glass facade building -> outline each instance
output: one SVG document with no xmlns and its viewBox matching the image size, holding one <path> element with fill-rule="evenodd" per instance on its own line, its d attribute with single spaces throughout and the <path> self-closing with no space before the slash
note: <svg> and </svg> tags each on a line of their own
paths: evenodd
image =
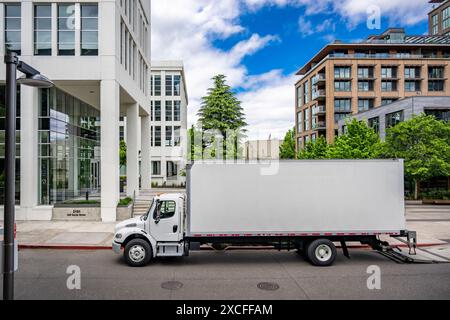
<svg viewBox="0 0 450 320">
<path fill-rule="evenodd" d="M 100 177 L 100 112 L 95 108 L 56 88 L 40 90 L 39 99 L 39 205 L 49 205 L 75 199 L 85 199 L 87 193 L 92 197 L 99 193 L 101 188 Z"/>
</svg>

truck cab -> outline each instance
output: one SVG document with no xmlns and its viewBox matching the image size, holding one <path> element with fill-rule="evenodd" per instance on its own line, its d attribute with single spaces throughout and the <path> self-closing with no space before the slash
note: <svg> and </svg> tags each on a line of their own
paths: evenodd
<svg viewBox="0 0 450 320">
<path fill-rule="evenodd" d="M 124 257 L 127 263 L 132 266 L 143 266 L 149 263 L 152 258 L 159 257 L 175 257 L 184 256 L 188 251 L 184 243 L 184 235 L 186 216 L 186 196 L 183 194 L 164 194 L 155 197 L 148 211 L 145 215 L 127 220 L 120 223 L 116 226 L 113 244 L 114 251 L 119 254 L 124 250 Z"/>
</svg>

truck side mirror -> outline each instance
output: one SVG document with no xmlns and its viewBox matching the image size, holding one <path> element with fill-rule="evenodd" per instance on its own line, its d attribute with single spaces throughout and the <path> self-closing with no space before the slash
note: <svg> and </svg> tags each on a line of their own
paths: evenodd
<svg viewBox="0 0 450 320">
<path fill-rule="evenodd" d="M 155 214 L 155 218 L 154 219 L 156 224 L 158 224 L 160 222 L 161 218 L 161 206 L 158 202 L 158 204 L 155 209 L 156 210 Z"/>
</svg>

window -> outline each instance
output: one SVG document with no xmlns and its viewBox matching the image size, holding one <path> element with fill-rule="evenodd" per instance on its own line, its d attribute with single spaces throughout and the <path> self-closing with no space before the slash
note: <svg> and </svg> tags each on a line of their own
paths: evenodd
<svg viewBox="0 0 450 320">
<path fill-rule="evenodd" d="M 335 113 L 334 117 L 335 119 L 335 123 L 339 123 L 338 122 L 349 117 L 349 114 L 341 113 Z"/>
<path fill-rule="evenodd" d="M 333 111 L 338 112 L 348 112 L 348 113 L 352 111 L 351 108 L 351 99 L 335 99 L 334 106 L 335 110 Z"/>
<path fill-rule="evenodd" d="M 307 81 L 306 83 L 305 81 L 304 88 L 304 100 L 303 98 L 304 104 L 310 103 L 309 102 L 310 97 L 309 94 L 309 81 Z"/>
<path fill-rule="evenodd" d="M 302 113 L 301 111 L 297 113 L 297 132 L 300 133 L 303 131 L 303 117 L 302 119 L 303 111 Z"/>
<path fill-rule="evenodd" d="M 448 110 L 425 110 L 425 114 L 428 115 L 433 115 L 436 119 L 441 121 L 450 122 L 450 111 Z"/>
<path fill-rule="evenodd" d="M 165 108 L 165 120 L 168 121 L 172 121 L 173 109 L 173 102 L 171 101 L 166 101 Z"/>
<path fill-rule="evenodd" d="M 165 88 L 165 92 L 166 96 L 172 96 L 173 94 L 173 79 L 171 75 L 167 76 L 166 75 Z"/>
<path fill-rule="evenodd" d="M 161 96 L 161 76 L 159 75 L 154 75 L 152 76 L 153 82 L 152 80 L 153 90 L 152 95 L 155 96 Z"/>
<path fill-rule="evenodd" d="M 429 79 L 444 79 L 444 67 L 440 66 L 436 67 L 429 67 L 429 70 L 428 75 Z"/>
<path fill-rule="evenodd" d="M 381 100 L 381 104 L 382 106 L 390 104 L 396 101 L 398 99 L 390 98 L 384 98 Z"/>
<path fill-rule="evenodd" d="M 304 129 L 305 131 L 309 131 L 311 129 L 310 122 L 310 109 L 308 108 L 309 109 L 304 110 L 304 118 L 303 116 L 304 122 Z"/>
<path fill-rule="evenodd" d="M 174 129 L 174 145 L 175 147 L 179 147 L 181 144 L 181 127 L 179 126 L 175 126 Z"/>
<path fill-rule="evenodd" d="M 372 99 L 358 99 L 358 111 L 361 112 L 367 111 L 373 108 L 374 106 L 374 100 Z"/>
<path fill-rule="evenodd" d="M 405 81 L 405 91 L 408 92 L 417 92 L 421 90 L 421 82 L 419 81 Z"/>
<path fill-rule="evenodd" d="M 366 92 L 369 91 L 373 91 L 373 82 L 371 81 L 358 81 L 358 91 Z"/>
<path fill-rule="evenodd" d="M 155 126 L 154 141 L 154 146 L 157 147 L 161 147 L 161 126 Z"/>
<path fill-rule="evenodd" d="M 379 133 L 380 120 L 379 117 L 375 117 L 368 120 L 368 126 L 373 129 L 376 133 Z"/>
<path fill-rule="evenodd" d="M 172 142 L 172 130 L 173 130 L 172 126 L 166 126 L 165 129 L 165 146 L 167 147 L 171 147 L 173 145 Z"/>
<path fill-rule="evenodd" d="M 98 55 L 98 5 L 90 4 L 81 4 L 81 55 L 90 56 L 94 56 Z"/>
<path fill-rule="evenodd" d="M 415 79 L 420 78 L 420 72 L 421 68 L 419 67 L 405 67 L 405 78 L 408 79 Z"/>
<path fill-rule="evenodd" d="M 297 107 L 302 107 L 303 103 L 302 104 L 303 98 L 303 88 L 304 87 L 300 86 L 298 87 L 297 88 Z"/>
<path fill-rule="evenodd" d="M 160 214 L 160 219 L 166 219 L 170 218 L 174 216 L 176 211 L 176 205 L 174 201 L 159 201 L 157 206 L 157 210 L 155 210 L 154 217 L 155 220 L 157 218 L 156 215 L 158 211 Z"/>
<path fill-rule="evenodd" d="M 444 80 L 429 80 L 428 85 L 428 90 L 431 91 L 444 91 Z"/>
<path fill-rule="evenodd" d="M 63 5 L 58 5 L 58 55 L 75 55 L 75 4 L 65 4 Z"/>
<path fill-rule="evenodd" d="M 395 81 L 382 81 L 381 86 L 381 90 L 384 92 L 390 92 L 397 91 L 397 82 Z"/>
<path fill-rule="evenodd" d="M 5 51 L 15 52 L 19 56 L 21 53 L 21 4 L 5 4 L 5 25 L 4 23 L 5 31 Z"/>
<path fill-rule="evenodd" d="M 435 35 L 439 33 L 439 15 L 437 14 L 433 16 L 432 17 L 432 35 Z"/>
<path fill-rule="evenodd" d="M 174 101 L 174 116 L 173 121 L 181 121 L 181 101 Z"/>
<path fill-rule="evenodd" d="M 340 92 L 350 92 L 351 90 L 351 81 L 335 81 L 335 91 Z"/>
<path fill-rule="evenodd" d="M 41 5 L 35 5 L 34 10 L 34 55 L 49 56 L 51 55 L 51 37 L 52 31 L 51 20 L 51 5 L 45 4 Z"/>
<path fill-rule="evenodd" d="M 351 67 L 335 67 L 334 72 L 335 79 L 347 79 L 351 78 Z"/>
<path fill-rule="evenodd" d="M 158 121 L 157 122 L 161 121 L 161 101 L 154 101 L 154 121 Z"/>
<path fill-rule="evenodd" d="M 152 161 L 152 175 L 157 176 L 161 175 L 161 162 L 159 161 Z"/>
<path fill-rule="evenodd" d="M 154 121 L 154 101 L 151 101 L 150 104 L 151 108 L 150 109 L 150 121 Z"/>
<path fill-rule="evenodd" d="M 173 79 L 173 83 L 174 87 L 173 89 L 174 93 L 174 96 L 180 96 L 181 94 L 181 76 L 177 75 L 175 75 Z"/>
<path fill-rule="evenodd" d="M 358 67 L 358 79 L 366 79 L 373 78 L 373 67 Z"/>
<path fill-rule="evenodd" d="M 400 111 L 392 113 L 386 115 L 386 128 L 393 127 L 402 122 L 404 119 L 403 111 Z"/>
<path fill-rule="evenodd" d="M 447 7 L 447 8 L 443 10 L 442 15 L 442 30 L 444 30 L 450 27 L 450 7 Z"/>
<path fill-rule="evenodd" d="M 382 67 L 381 71 L 381 75 L 382 79 L 391 79 L 396 78 L 397 74 L 397 70 L 396 67 Z"/>
</svg>

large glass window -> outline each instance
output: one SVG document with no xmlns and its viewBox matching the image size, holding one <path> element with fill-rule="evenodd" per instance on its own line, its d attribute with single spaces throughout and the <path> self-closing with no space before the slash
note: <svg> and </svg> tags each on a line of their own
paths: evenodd
<svg viewBox="0 0 450 320">
<path fill-rule="evenodd" d="M 382 79 L 392 79 L 397 77 L 397 67 L 382 67 L 381 71 L 381 75 Z"/>
<path fill-rule="evenodd" d="M 168 121 L 172 121 L 173 119 L 173 101 L 166 101 L 165 108 L 165 120 Z"/>
<path fill-rule="evenodd" d="M 181 94 L 181 76 L 177 75 L 175 75 L 173 80 L 174 90 L 174 96 L 180 96 Z"/>
<path fill-rule="evenodd" d="M 335 67 L 334 72 L 335 79 L 347 79 L 351 78 L 351 67 Z"/>
<path fill-rule="evenodd" d="M 350 92 L 351 90 L 351 81 L 335 81 L 335 91 L 340 92 Z"/>
<path fill-rule="evenodd" d="M 75 199 L 85 199 L 87 193 L 92 199 L 100 195 L 101 184 L 100 163 L 100 112 L 91 106 L 56 88 L 39 90 L 39 103 L 39 201 L 41 205 L 49 205 Z"/>
<path fill-rule="evenodd" d="M 58 55 L 75 55 L 75 4 L 63 4 L 58 6 Z"/>
<path fill-rule="evenodd" d="M 309 131 L 311 129 L 310 116 L 310 110 L 308 107 L 305 111 L 304 109 L 304 118 L 303 116 L 304 122 L 304 129 L 305 131 Z"/>
<path fill-rule="evenodd" d="M 161 162 L 159 161 L 152 161 L 152 174 L 153 176 L 157 176 L 161 175 Z"/>
<path fill-rule="evenodd" d="M 165 81 L 165 92 L 166 96 L 172 96 L 173 94 L 173 78 L 170 74 L 169 76 L 166 76 Z"/>
<path fill-rule="evenodd" d="M 51 19 L 51 5 L 47 4 L 36 4 L 34 8 L 34 55 L 50 56 L 52 54 L 51 41 L 52 30 Z"/>
<path fill-rule="evenodd" d="M 172 133 L 173 127 L 171 126 L 166 126 L 165 131 L 165 146 L 167 147 L 171 147 L 173 145 L 172 140 Z"/>
<path fill-rule="evenodd" d="M 444 9 L 442 13 L 442 30 L 444 30 L 450 27 L 450 7 L 449 7 L 445 9 Z"/>
<path fill-rule="evenodd" d="M 373 129 L 376 133 L 379 133 L 380 121 L 379 117 L 375 117 L 368 120 L 368 126 Z"/>
<path fill-rule="evenodd" d="M 439 30 L 439 15 L 437 14 L 433 16 L 432 17 L 432 35 L 434 35 L 438 34 Z"/>
<path fill-rule="evenodd" d="M 174 101 L 174 116 L 173 121 L 181 121 L 181 101 Z"/>
<path fill-rule="evenodd" d="M 381 90 L 384 92 L 390 92 L 397 91 L 397 81 L 382 81 L 381 84 Z"/>
<path fill-rule="evenodd" d="M 154 121 L 158 121 L 157 122 L 161 121 L 161 101 L 154 101 Z"/>
<path fill-rule="evenodd" d="M 92 56 L 98 55 L 98 4 L 82 4 L 81 7 L 81 55 Z"/>
<path fill-rule="evenodd" d="M 303 103 L 302 104 L 303 98 L 303 86 L 299 86 L 299 88 L 298 86 L 296 91 L 297 99 L 297 107 L 302 107 Z"/>
<path fill-rule="evenodd" d="M 4 25 L 5 29 L 5 51 L 16 52 L 19 56 L 21 53 L 21 4 L 5 4 L 5 21 Z"/>
<path fill-rule="evenodd" d="M 174 146 L 177 147 L 181 145 L 181 127 L 179 126 L 175 126 L 174 129 Z"/>
<path fill-rule="evenodd" d="M 386 115 L 386 128 L 393 127 L 400 123 L 404 120 L 404 116 L 403 111 L 399 111 L 397 112 L 391 113 Z"/>
<path fill-rule="evenodd" d="M 303 98 L 304 104 L 305 104 L 309 103 L 310 99 L 309 85 L 309 81 L 306 81 L 304 85 L 304 100 Z"/>
<path fill-rule="evenodd" d="M 151 95 L 154 96 L 161 96 L 161 76 L 159 75 L 152 75 L 152 90 L 153 90 Z"/>
<path fill-rule="evenodd" d="M 303 132 L 303 111 L 302 113 L 301 111 L 297 113 L 297 132 L 299 133 Z"/>
<path fill-rule="evenodd" d="M 154 135 L 154 146 L 157 147 L 161 147 L 161 126 L 155 126 Z"/>
<path fill-rule="evenodd" d="M 347 112 L 347 113 L 352 111 L 351 108 L 351 99 L 347 99 L 335 99 L 335 104 L 334 102 L 335 108 L 335 112 Z"/>
<path fill-rule="evenodd" d="M 367 111 L 373 108 L 374 106 L 374 100 L 372 99 L 358 99 L 358 111 L 361 112 Z"/>
</svg>

